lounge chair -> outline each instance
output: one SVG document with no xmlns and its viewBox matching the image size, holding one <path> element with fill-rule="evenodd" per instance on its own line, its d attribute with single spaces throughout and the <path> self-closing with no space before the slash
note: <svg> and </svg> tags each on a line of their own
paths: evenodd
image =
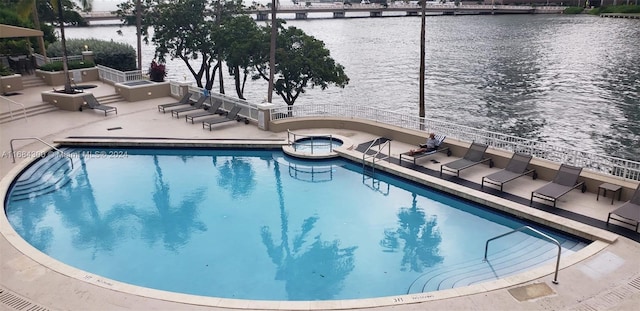
<svg viewBox="0 0 640 311">
<path fill-rule="evenodd" d="M 525 175 L 532 174 L 532 178 L 535 179 L 537 178 L 537 174 L 534 169 L 528 169 L 528 166 L 533 156 L 519 153 L 514 153 L 507 165 L 503 170 L 490 174 L 486 176 L 482 177 L 481 188 L 483 187 L 485 182 L 491 184 L 495 185 L 500 187 L 500 191 L 503 191 L 503 185 L 508 182 L 518 178 Z"/>
<path fill-rule="evenodd" d="M 638 231 L 640 224 L 640 184 L 635 191 L 632 198 L 621 206 L 614 210 L 608 214 L 607 222 L 607 226 L 611 219 L 631 225 L 635 225 L 635 231 Z M 612 214 L 622 218 L 624 219 L 620 219 L 612 218 Z"/>
<path fill-rule="evenodd" d="M 441 165 L 440 172 L 440 177 L 444 171 L 454 172 L 458 178 L 460 171 L 485 162 L 489 162 L 489 167 L 493 167 L 493 162 L 491 158 L 484 158 L 485 152 L 488 147 L 488 145 L 481 144 L 473 142 L 462 159 L 459 159 L 452 162 Z"/>
<path fill-rule="evenodd" d="M 172 114 L 172 118 L 174 115 L 176 118 L 180 118 L 179 114 L 185 112 L 201 109 L 204 107 L 204 102 L 210 97 L 202 95 L 201 95 L 196 102 L 188 106 L 181 108 L 171 110 Z"/>
<path fill-rule="evenodd" d="M 191 104 L 192 102 L 190 99 L 191 95 L 192 94 L 188 92 L 183 95 L 183 97 L 178 102 L 165 104 L 158 105 L 158 111 L 161 112 L 165 113 L 167 111 L 164 109 L 179 106 Z"/>
<path fill-rule="evenodd" d="M 84 102 L 85 100 L 85 105 L 91 109 L 96 110 L 102 110 L 106 116 L 108 112 L 112 112 L 113 110 L 117 115 L 117 108 L 115 107 L 100 104 L 93 94 L 88 94 L 83 96 Z M 79 110 L 82 111 L 83 107 L 82 105 Z"/>
<path fill-rule="evenodd" d="M 412 159 L 414 165 L 416 165 L 416 161 L 421 158 L 434 154 L 438 152 L 445 152 L 449 156 L 451 155 L 451 151 L 448 147 L 444 147 L 440 148 L 436 147 L 436 149 L 416 153 L 411 151 L 405 152 L 400 154 L 399 164 L 402 164 L 403 157 Z M 437 142 L 437 146 L 440 146 L 446 137 L 445 135 L 436 135 L 435 138 Z M 426 146 L 421 144 L 420 147 L 422 148 L 426 148 Z"/>
<path fill-rule="evenodd" d="M 577 182 L 582 169 L 581 167 L 576 167 L 564 164 L 562 164 L 553 180 L 545 185 L 536 190 L 531 193 L 530 206 L 533 202 L 533 197 L 553 202 L 553 207 L 556 207 L 556 203 L 559 198 L 574 189 L 580 187 L 583 193 L 587 190 L 584 182 Z"/>
<path fill-rule="evenodd" d="M 210 107 L 206 106 L 204 107 L 204 111 L 200 111 L 196 113 L 185 115 L 185 120 L 186 122 L 190 121 L 194 124 L 194 119 L 197 118 L 214 115 L 217 114 L 221 114 L 224 112 L 220 109 L 222 105 L 222 100 L 215 100 Z"/>
<path fill-rule="evenodd" d="M 225 116 L 207 119 L 203 121 L 203 129 L 208 128 L 211 132 L 213 124 L 214 125 L 224 123 L 232 121 L 241 121 L 238 117 L 238 113 L 239 113 L 241 109 L 242 108 L 238 106 L 234 106 Z"/>
</svg>

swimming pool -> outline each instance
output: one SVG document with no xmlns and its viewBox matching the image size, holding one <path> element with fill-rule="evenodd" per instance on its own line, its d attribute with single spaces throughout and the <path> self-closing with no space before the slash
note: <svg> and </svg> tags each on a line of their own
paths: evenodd
<svg viewBox="0 0 640 311">
<path fill-rule="evenodd" d="M 119 281 L 157 289 L 208 296 L 247 299 L 282 300 L 327 300 L 387 296 L 463 286 L 503 277 L 555 259 L 555 246 L 526 234 L 517 234 L 492 244 L 489 263 L 482 262 L 485 240 L 524 224 L 472 204 L 388 175 L 364 176 L 358 164 L 342 160 L 306 161 L 286 157 L 279 151 L 257 150 L 92 149 L 78 148 L 72 150 L 73 169 L 68 159 L 51 156 L 26 169 L 13 185 L 6 204 L 6 213 L 14 229 L 32 245 L 50 256 L 75 267 Z M 585 242 L 553 233 L 563 244 L 563 256 L 584 247 Z"/>
</svg>

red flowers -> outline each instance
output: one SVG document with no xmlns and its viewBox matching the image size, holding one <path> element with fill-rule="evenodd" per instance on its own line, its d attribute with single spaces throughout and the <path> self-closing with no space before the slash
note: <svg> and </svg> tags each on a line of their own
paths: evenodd
<svg viewBox="0 0 640 311">
<path fill-rule="evenodd" d="M 167 74 L 166 72 L 166 68 L 164 64 L 159 64 L 154 59 L 151 63 L 148 74 L 149 74 L 150 80 L 156 82 L 163 82 Z"/>
</svg>

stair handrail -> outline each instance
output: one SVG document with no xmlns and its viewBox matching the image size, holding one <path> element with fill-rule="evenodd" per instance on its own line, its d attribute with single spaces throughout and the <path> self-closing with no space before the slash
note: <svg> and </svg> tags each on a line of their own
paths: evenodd
<svg viewBox="0 0 640 311">
<path fill-rule="evenodd" d="M 25 120 L 25 122 L 29 122 L 28 121 L 26 113 L 26 109 L 24 105 L 24 104 L 16 102 L 2 95 L 0 95 L 0 99 L 1 98 L 5 100 L 10 104 L 13 104 L 18 105 L 22 107 L 23 117 Z M 9 108 L 9 111 L 11 119 L 13 120 L 13 110 Z"/>
<path fill-rule="evenodd" d="M 554 278 L 551 283 L 558 284 L 557 278 L 558 274 L 559 267 L 561 254 L 561 246 L 559 242 L 554 238 L 540 231 L 529 226 L 524 226 L 519 228 L 492 238 L 486 241 L 484 257 L 483 261 L 487 262 L 487 255 L 489 242 L 496 239 L 509 235 L 513 233 L 522 231 L 528 229 L 536 233 L 557 245 L 558 247 L 558 251 L 556 264 Z"/>
<path fill-rule="evenodd" d="M 388 162 L 390 162 L 391 156 L 390 144 L 391 140 L 390 139 L 381 144 L 377 142 L 384 138 L 383 137 L 379 137 L 372 141 L 372 142 L 369 146 L 363 153 L 363 163 L 367 157 L 374 157 L 373 161 L 375 165 L 375 160 L 377 157 L 377 155 L 381 153 L 385 146 L 388 148 L 388 156 L 380 160 L 388 159 Z M 372 155 L 368 155 L 367 152 L 369 152 L 374 146 L 378 146 L 378 150 Z"/>
<path fill-rule="evenodd" d="M 37 140 L 55 150 L 60 153 L 64 156 L 68 158 L 71 164 L 71 169 L 74 169 L 73 161 L 71 156 L 68 154 L 59 149 L 52 145 L 37 137 L 25 137 L 23 138 L 15 138 L 10 140 L 10 144 L 12 160 L 12 163 L 15 163 L 15 154 L 13 144 L 14 141 L 19 140 Z"/>
</svg>

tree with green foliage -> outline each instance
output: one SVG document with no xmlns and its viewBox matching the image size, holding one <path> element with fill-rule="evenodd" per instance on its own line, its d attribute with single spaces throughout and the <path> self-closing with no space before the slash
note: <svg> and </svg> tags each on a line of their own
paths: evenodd
<svg viewBox="0 0 640 311">
<path fill-rule="evenodd" d="M 277 39 L 274 91 L 290 106 L 294 104 L 300 94 L 304 93 L 306 88 L 319 86 L 323 91 L 331 84 L 343 88 L 348 84 L 349 80 L 344 71 L 344 67 L 336 62 L 330 55 L 330 51 L 325 46 L 323 42 L 305 33 L 301 29 L 291 26 L 287 28 L 280 26 Z M 253 80 L 262 78 L 268 81 L 269 74 L 268 59 L 269 52 L 268 44 L 263 44 L 262 61 L 255 64 L 254 69 L 256 73 L 252 76 Z M 263 28 L 265 38 L 269 38 L 271 29 L 267 26 Z M 282 26 L 283 21 L 279 21 Z"/>
<path fill-rule="evenodd" d="M 220 48 L 215 39 L 219 37 L 220 25 L 235 15 L 242 13 L 242 0 L 229 1 L 197 0 L 180 0 L 169 2 L 158 0 L 145 0 L 141 5 L 144 17 L 141 22 L 141 30 L 145 43 L 149 42 L 149 27 L 154 27 L 154 32 L 151 40 L 156 46 L 155 56 L 163 63 L 168 55 L 172 59 L 181 59 L 185 64 L 195 79 L 198 86 L 211 90 L 217 69 L 221 66 L 218 60 L 218 55 Z M 125 24 L 131 25 L 135 20 L 125 16 L 131 16 L 135 9 L 135 0 L 130 0 L 119 5 L 117 13 L 123 20 Z M 195 66 L 191 61 L 200 61 Z M 215 13 L 219 7 L 220 14 Z M 222 23 L 218 23 L 220 19 Z"/>
<path fill-rule="evenodd" d="M 159 0 L 140 0 L 141 22 L 141 30 L 140 28 L 141 35 L 145 44 L 148 44 L 150 39 L 149 32 L 149 27 L 152 27 L 158 11 L 153 8 L 163 1 Z M 136 11 L 137 0 L 128 0 L 117 5 L 118 10 L 111 13 L 115 13 L 120 19 L 123 26 L 136 26 L 136 16 L 138 12 Z"/>
<path fill-rule="evenodd" d="M 35 4 L 37 9 L 37 15 L 41 24 L 50 24 L 59 26 L 59 22 L 57 10 L 57 0 L 35 0 Z M 65 24 L 73 26 L 85 26 L 88 24 L 78 12 L 87 10 L 87 8 L 81 8 L 73 0 L 60 0 L 62 10 Z M 25 2 L 30 0 L 21 0 Z"/>
<path fill-rule="evenodd" d="M 245 99 L 243 94 L 246 81 L 249 76 L 250 70 L 258 57 L 262 47 L 263 33 L 252 18 L 246 15 L 239 15 L 232 18 L 222 24 L 216 40 L 221 51 L 222 56 L 228 67 L 229 74 L 234 77 L 236 93 L 240 99 Z"/>
</svg>

